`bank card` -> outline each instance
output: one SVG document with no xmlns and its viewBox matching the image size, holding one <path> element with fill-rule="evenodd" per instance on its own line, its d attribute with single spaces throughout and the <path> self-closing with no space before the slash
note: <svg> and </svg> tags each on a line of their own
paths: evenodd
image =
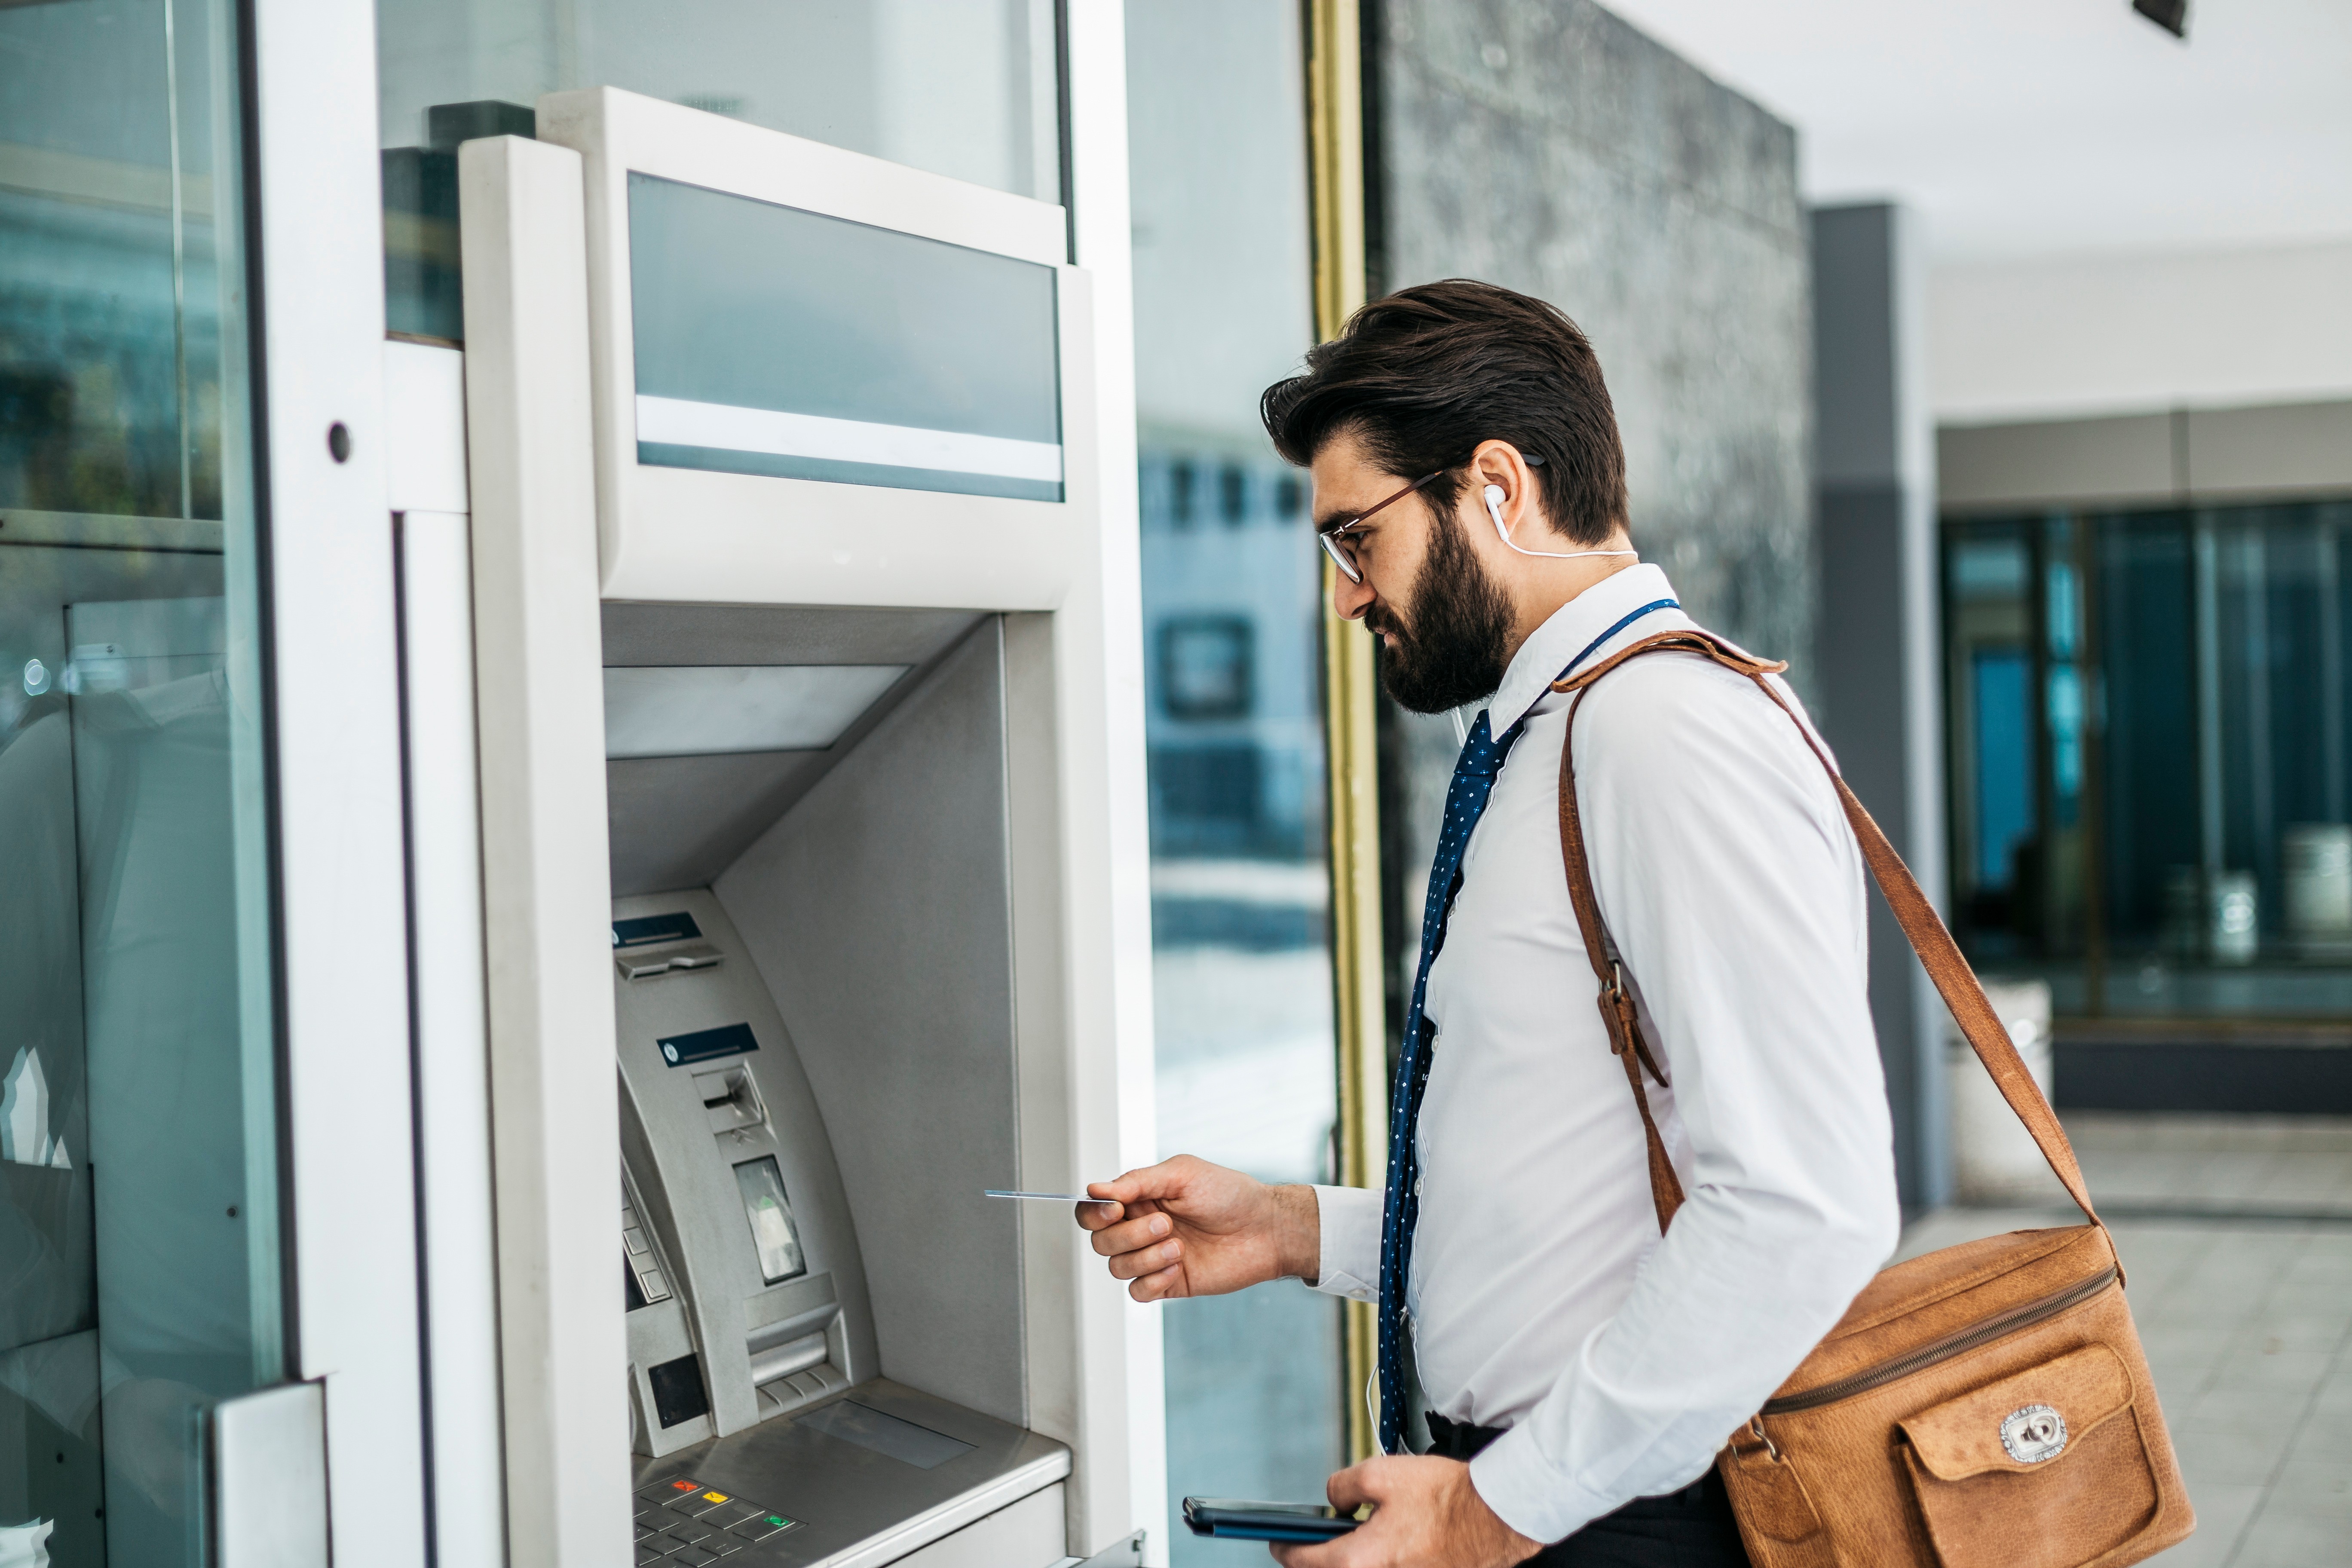
<svg viewBox="0 0 2352 1568">
<path fill-rule="evenodd" d="M 1104 1204 L 1114 1204 L 1117 1200 L 1100 1199 L 1083 1194 L 990 1189 L 983 1192 L 984 1197 L 1020 1200 Z"/>
</svg>

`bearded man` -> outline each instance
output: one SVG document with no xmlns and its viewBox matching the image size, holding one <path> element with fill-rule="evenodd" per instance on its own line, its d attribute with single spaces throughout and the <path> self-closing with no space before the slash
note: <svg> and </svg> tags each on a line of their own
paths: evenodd
<svg viewBox="0 0 2352 1568">
<path fill-rule="evenodd" d="M 1312 473 L 1318 537 L 1336 564 L 1334 608 L 1378 635 L 1382 685 L 1405 708 L 1433 713 L 1482 700 L 1449 793 L 1397 1073 L 1387 1190 L 1274 1185 L 1184 1155 L 1094 1186 L 1078 1219 L 1139 1301 L 1226 1292 L 1284 1276 L 1381 1307 L 1380 1456 L 1332 1477 L 1332 1503 L 1375 1510 L 1355 1531 L 1327 1543 L 1274 1547 L 1285 1568 L 1496 1568 L 1520 1563 L 1701 1567 L 1747 1563 L 1714 1461 L 1718 1449 L 1829 1330 L 1895 1245 L 1898 1225 L 1889 1115 L 1867 1001 L 1864 862 L 1830 781 L 1797 728 L 1747 679 L 1693 653 L 1636 658 L 1583 692 L 1571 761 L 1601 925 L 1658 1071 L 1648 1101 L 1685 1200 L 1661 1236 L 1641 1116 L 1593 1005 L 1593 973 L 1562 870 L 1559 782 L 1571 700 L 1552 684 L 1656 633 L 1693 627 L 1663 571 L 1640 562 L 1629 535 L 1623 453 L 1595 353 L 1577 326 L 1545 302 L 1487 284 L 1453 279 L 1375 300 L 1262 401 L 1276 448 Z M 1430 1452 L 1405 1452 L 1408 1363 L 1425 1394 Z"/>
</svg>

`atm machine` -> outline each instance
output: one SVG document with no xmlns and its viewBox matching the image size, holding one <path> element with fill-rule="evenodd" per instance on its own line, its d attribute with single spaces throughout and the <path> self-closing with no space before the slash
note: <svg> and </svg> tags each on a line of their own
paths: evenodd
<svg viewBox="0 0 2352 1568">
<path fill-rule="evenodd" d="M 1089 280 L 1068 264 L 1064 210 L 612 89 L 541 100 L 536 140 L 497 138 L 461 150 L 474 606 L 508 1529 L 512 1562 L 1005 1568 L 1141 1561 L 1137 1524 L 1157 1510 L 1130 1436 L 1157 1416 L 1130 1385 L 1157 1377 L 1131 1310 L 1093 1266 L 1066 1210 L 987 1200 L 982 1189 L 1077 1184 L 1120 1168 L 1138 1077 L 1115 1058 L 1121 933 L 1144 915 L 1114 891 L 1121 837 L 1121 722 L 1111 624 L 1121 591 L 1097 528 Z"/>
</svg>

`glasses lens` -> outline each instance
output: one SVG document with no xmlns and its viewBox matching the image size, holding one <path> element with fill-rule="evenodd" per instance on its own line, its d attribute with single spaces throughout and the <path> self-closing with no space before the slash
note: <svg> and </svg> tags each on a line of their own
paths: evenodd
<svg viewBox="0 0 2352 1568">
<path fill-rule="evenodd" d="M 1343 575 L 1352 584 L 1361 584 L 1361 575 L 1352 557 L 1351 546 L 1341 536 L 1332 533 L 1322 533 L 1318 536 L 1318 542 L 1327 554 Z"/>
</svg>

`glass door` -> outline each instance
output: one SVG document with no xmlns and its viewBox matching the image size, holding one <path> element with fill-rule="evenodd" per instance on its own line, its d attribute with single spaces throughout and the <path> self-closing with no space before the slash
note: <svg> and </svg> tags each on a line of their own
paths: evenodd
<svg viewBox="0 0 2352 1568">
<path fill-rule="evenodd" d="M 1333 1182 L 1338 1078 L 1321 658 L 1322 580 L 1303 477 L 1274 454 L 1256 415 L 1261 390 L 1297 367 L 1314 337 L 1302 11 L 1238 0 L 1175 7 L 1133 0 L 1126 6 L 1135 289 L 1139 463 L 1149 758 L 1160 1154 L 1190 1152 L 1274 1182 Z M 1164 1313 L 1169 1494 L 1317 1497 L 1346 1451 L 1341 1303 L 1288 1279 L 1233 1295 L 1168 1302 Z M 1171 1562 L 1226 1562 L 1235 1554 L 1171 1521 Z"/>
<path fill-rule="evenodd" d="M 205 1559 L 204 1426 L 211 1406 L 284 1375 L 273 1003 L 237 110 L 236 16 L 227 0 L 65 0 L 0 8 L 0 137 L 11 171 L 0 187 L 0 1561 L 168 1568 Z"/>
</svg>

